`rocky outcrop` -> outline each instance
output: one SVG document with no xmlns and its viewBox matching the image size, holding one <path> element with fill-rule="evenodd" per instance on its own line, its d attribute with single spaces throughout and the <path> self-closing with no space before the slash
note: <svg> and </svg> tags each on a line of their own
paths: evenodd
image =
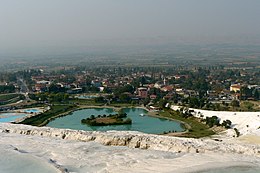
<svg viewBox="0 0 260 173">
<path fill-rule="evenodd" d="M 211 139 L 204 139 L 182 138 L 165 136 L 145 134 L 144 133 L 128 131 L 110 131 L 106 132 L 92 131 L 87 131 L 63 129 L 59 129 L 44 127 L 35 127 L 17 124 L 2 123 L 0 126 L 0 133 L 14 133 L 24 135 L 41 136 L 45 137 L 58 138 L 66 140 L 73 140 L 86 142 L 90 141 L 94 141 L 100 143 L 104 145 L 119 146 L 126 146 L 131 148 L 150 149 L 164 151 L 176 152 L 199 153 L 211 152 L 224 153 L 237 153 L 241 154 L 252 155 L 260 157 L 260 146 L 256 145 L 245 144 L 232 142 L 215 141 Z"/>
</svg>

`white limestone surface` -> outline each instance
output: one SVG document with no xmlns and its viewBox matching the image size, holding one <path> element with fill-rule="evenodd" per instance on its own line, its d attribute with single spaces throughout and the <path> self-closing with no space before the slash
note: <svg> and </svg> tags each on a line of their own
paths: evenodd
<svg viewBox="0 0 260 173">
<path fill-rule="evenodd" d="M 122 146 L 104 146 L 97 142 L 83 142 L 52 137 L 46 137 L 35 135 L 28 135 L 13 133 L 0 133 L 0 151 L 5 151 L 1 153 L 1 158 L 5 157 L 9 153 L 19 155 L 23 157 L 35 157 L 34 164 L 39 165 L 45 164 L 46 168 L 52 171 L 54 167 L 58 172 L 83 173 L 130 173 L 134 172 L 143 173 L 148 173 L 152 172 L 165 173 L 200 172 L 204 170 L 221 168 L 233 166 L 260 167 L 260 157 L 229 153 L 219 153 L 215 152 L 207 153 L 180 153 L 161 151 L 150 149 L 147 150 L 135 148 L 130 148 Z M 3 165 L 3 163 L 7 163 L 0 159 L 0 171 L 4 169 L 6 173 L 19 173 L 17 172 L 29 173 L 19 164 L 25 160 L 18 158 L 17 157 L 9 171 L 7 165 Z M 33 168 L 35 172 L 44 173 L 40 167 L 37 171 Z"/>
<path fill-rule="evenodd" d="M 0 147 L 0 173 L 16 173 L 20 172 L 27 173 L 36 173 L 34 172 L 41 173 L 55 173 L 62 172 L 53 165 L 49 164 L 49 161 L 40 157 L 36 157 L 31 154 L 32 153 L 28 153 L 25 151 L 18 151 L 16 147 L 15 149 L 12 144 L 7 144 L 7 145 L 3 142 L 1 142 Z M 5 139 L 7 138 L 0 135 L 2 139 L 3 138 Z M 15 144 L 15 141 L 11 141 L 14 142 Z"/>
<path fill-rule="evenodd" d="M 260 145 L 244 143 L 237 141 L 235 137 L 231 140 L 198 139 L 182 138 L 156 135 L 146 134 L 138 132 L 124 131 L 110 131 L 106 132 L 90 131 L 83 131 L 64 129 L 58 129 L 46 127 L 34 127 L 25 125 L 5 123 L 0 123 L 0 172 L 15 173 L 22 172 L 27 173 L 25 166 L 29 172 L 32 170 L 41 173 L 45 173 L 47 171 L 51 173 L 58 172 L 66 173 L 70 172 L 74 173 L 87 173 L 98 172 L 102 173 L 141 172 L 145 173 L 152 172 L 169 172 L 173 173 L 192 172 L 198 172 L 226 167 L 244 167 L 256 170 L 260 170 Z M 5 158 L 9 158 L 10 161 L 6 162 Z M 33 167 L 35 164 L 37 168 Z"/>
<path fill-rule="evenodd" d="M 126 146 L 132 148 L 150 149 L 157 150 L 175 152 L 179 153 L 183 152 L 194 153 L 208 153 L 212 152 L 225 153 L 236 153 L 248 155 L 259 156 L 260 154 L 260 145 L 254 144 L 248 144 L 240 143 L 235 140 L 216 141 L 210 138 L 206 139 L 181 138 L 175 137 L 165 136 L 146 134 L 138 132 L 126 131 L 110 131 L 106 132 L 94 131 L 85 131 L 65 129 L 60 129 L 45 127 L 35 127 L 17 124 L 1 123 L 0 126 L 0 133 L 12 133 L 28 135 L 33 136 L 39 136 L 55 138 L 59 139 L 63 139 L 88 142 L 92 141 L 100 143 L 104 145 L 119 146 Z"/>
<path fill-rule="evenodd" d="M 241 112 L 221 111 L 213 111 L 197 109 L 189 108 L 189 110 L 194 110 L 194 111 L 193 115 L 196 117 L 206 119 L 204 118 L 209 117 L 216 116 L 220 118 L 220 123 L 221 123 L 225 120 L 229 119 L 232 123 L 232 129 L 227 130 L 225 135 L 231 137 L 235 136 L 234 128 L 237 128 L 241 135 L 241 136 L 246 135 L 255 135 L 260 137 L 260 112 Z M 175 110 L 179 110 L 181 106 L 171 106 L 171 109 Z"/>
</svg>

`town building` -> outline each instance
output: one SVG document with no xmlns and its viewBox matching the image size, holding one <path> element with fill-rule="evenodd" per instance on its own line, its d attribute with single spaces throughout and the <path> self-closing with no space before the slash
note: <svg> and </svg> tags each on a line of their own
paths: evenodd
<svg viewBox="0 0 260 173">
<path fill-rule="evenodd" d="M 148 96 L 148 92 L 147 88 L 145 88 L 141 87 L 143 88 L 138 88 L 138 96 L 141 98 L 147 98 Z"/>
<path fill-rule="evenodd" d="M 232 91 L 236 93 L 236 92 L 240 92 L 241 86 L 240 84 L 232 84 L 230 87 L 230 91 Z"/>
</svg>

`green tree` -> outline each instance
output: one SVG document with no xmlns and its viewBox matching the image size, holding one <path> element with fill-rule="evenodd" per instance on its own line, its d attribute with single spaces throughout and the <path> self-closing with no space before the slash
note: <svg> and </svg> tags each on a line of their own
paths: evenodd
<svg viewBox="0 0 260 173">
<path fill-rule="evenodd" d="M 210 127 L 213 127 L 214 125 L 218 126 L 219 124 L 219 118 L 217 116 L 214 116 L 210 117 L 206 117 L 206 121 L 205 119 L 207 125 Z"/>
<path fill-rule="evenodd" d="M 144 106 L 145 106 L 150 103 L 150 98 L 148 96 L 147 98 L 143 100 L 143 102 Z"/>
<path fill-rule="evenodd" d="M 98 97 L 93 100 L 97 103 L 104 103 L 105 102 L 104 97 L 100 96 L 102 97 Z"/>
<path fill-rule="evenodd" d="M 253 92 L 253 95 L 254 99 L 259 100 L 260 96 L 258 95 L 260 95 L 258 90 L 256 88 Z"/>
<path fill-rule="evenodd" d="M 160 99 L 159 103 L 159 107 L 162 109 L 166 107 L 165 106 L 167 103 L 167 101 L 163 99 Z"/>
<path fill-rule="evenodd" d="M 231 102 L 231 106 L 234 108 L 235 107 L 239 107 L 240 105 L 239 101 L 238 100 L 234 100 Z"/>
<path fill-rule="evenodd" d="M 224 120 L 221 125 L 227 129 L 231 128 L 232 122 L 229 120 Z"/>
<path fill-rule="evenodd" d="M 127 95 L 129 94 L 120 94 L 119 97 L 120 101 L 123 102 L 127 103 L 132 99 Z"/>
</svg>

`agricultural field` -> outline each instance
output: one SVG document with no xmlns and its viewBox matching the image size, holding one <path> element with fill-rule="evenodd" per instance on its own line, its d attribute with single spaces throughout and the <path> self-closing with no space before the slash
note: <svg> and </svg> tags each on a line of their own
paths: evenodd
<svg viewBox="0 0 260 173">
<path fill-rule="evenodd" d="M 0 105 L 4 105 L 14 103 L 18 101 L 23 99 L 25 97 L 21 94 L 1 94 L 0 97 Z"/>
</svg>

